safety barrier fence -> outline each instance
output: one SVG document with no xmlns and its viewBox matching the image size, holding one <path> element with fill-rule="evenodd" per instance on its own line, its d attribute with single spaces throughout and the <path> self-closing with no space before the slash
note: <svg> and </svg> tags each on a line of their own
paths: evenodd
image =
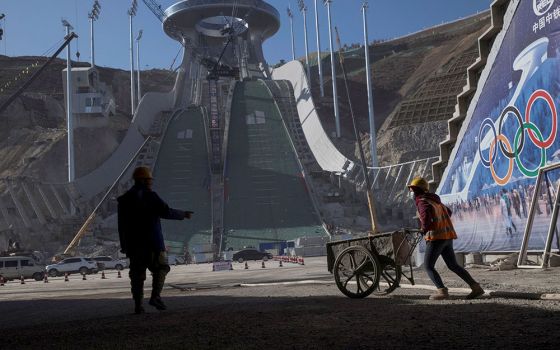
<svg viewBox="0 0 560 350">
<path fill-rule="evenodd" d="M 71 279 L 76 280 L 80 280 L 84 281 L 88 280 L 88 274 L 84 273 L 70 273 L 66 272 L 63 274 L 57 275 L 56 277 L 64 277 L 64 282 L 70 282 Z M 26 284 L 26 279 L 23 274 L 18 277 L 7 278 L 0 274 L 0 287 L 6 285 L 9 281 L 13 281 L 19 284 Z M 54 277 L 49 275 L 47 271 L 45 271 L 40 279 L 36 279 L 33 277 L 27 278 L 28 279 L 33 279 L 37 282 L 49 283 L 49 277 Z M 97 273 L 99 277 L 98 279 L 110 279 L 105 273 L 104 269 Z M 117 270 L 117 276 L 113 277 L 118 279 L 123 278 L 123 276 L 120 270 Z M 75 276 L 71 278 L 72 275 L 76 275 Z"/>
<path fill-rule="evenodd" d="M 56 276 L 50 276 L 46 270 L 41 280 L 37 280 L 37 282 L 42 281 L 45 283 L 49 283 L 49 277 L 64 277 L 64 282 L 69 282 L 72 280 L 79 280 L 84 281 L 88 280 L 88 276 L 92 277 L 91 274 L 79 273 L 70 273 L 66 272 L 63 274 L 59 274 Z M 283 267 L 284 263 L 300 265 L 305 265 L 305 260 L 303 256 L 273 256 L 272 260 L 279 263 L 278 267 Z M 213 263 L 212 271 L 234 270 L 233 265 L 230 261 L 219 262 Z M 102 269 L 94 275 L 98 276 L 94 279 L 107 279 L 122 278 L 123 276 L 121 270 L 117 270 L 117 276 L 111 278 L 105 273 L 105 269 Z M 3 275 L 0 275 L 0 286 L 4 286 L 9 280 L 16 281 L 20 284 L 26 284 L 25 279 L 23 275 L 17 278 L 6 279 Z M 261 268 L 266 268 L 265 261 L 264 258 L 261 262 Z M 244 265 L 241 269 L 250 269 L 246 261 Z M 221 268 L 216 268 L 217 264 L 222 264 Z"/>
<path fill-rule="evenodd" d="M 273 260 L 285 263 L 290 263 L 302 265 L 305 265 L 304 261 L 304 257 L 298 256 L 273 256 Z"/>
<path fill-rule="evenodd" d="M 374 200 L 379 218 L 384 229 L 391 229 L 408 225 L 414 213 L 414 204 L 412 200 L 408 195 L 409 192 L 407 186 L 413 178 L 418 176 L 431 179 L 432 175 L 432 164 L 438 161 L 439 157 L 432 157 L 393 165 L 380 167 L 369 167 L 367 173 L 369 177 Z M 349 189 L 353 191 L 357 194 L 364 193 L 366 189 L 366 183 L 362 169 L 358 164 L 354 163 L 353 167 L 340 175 L 341 186 Z M 366 194 L 358 196 L 365 201 Z"/>
</svg>

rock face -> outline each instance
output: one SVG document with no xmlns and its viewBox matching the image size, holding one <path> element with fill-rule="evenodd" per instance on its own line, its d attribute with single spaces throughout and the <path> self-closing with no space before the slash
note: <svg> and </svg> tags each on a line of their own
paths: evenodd
<svg viewBox="0 0 560 350">
<path fill-rule="evenodd" d="M 31 177 L 43 182 L 65 183 L 67 177 L 66 140 L 66 123 L 63 88 L 61 72 L 65 67 L 65 61 L 56 58 L 45 70 L 35 82 L 0 115 L 0 177 L 24 176 Z M 75 144 L 76 176 L 84 175 L 97 167 L 114 151 L 120 142 L 130 123 L 130 72 L 110 68 L 98 67 L 101 81 L 110 86 L 116 101 L 116 115 L 111 116 L 107 127 L 93 129 L 75 128 Z M 14 92 L 46 61 L 46 57 L 12 57 L 0 56 L 0 104 Z M 162 92 L 172 90 L 175 75 L 166 70 L 151 70 L 142 72 L 143 84 L 143 92 L 151 91 Z M 87 66 L 88 64 L 73 62 L 73 66 Z"/>
</svg>

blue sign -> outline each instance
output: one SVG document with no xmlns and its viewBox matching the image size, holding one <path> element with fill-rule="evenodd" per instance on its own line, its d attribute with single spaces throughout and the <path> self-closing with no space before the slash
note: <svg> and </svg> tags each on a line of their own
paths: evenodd
<svg viewBox="0 0 560 350">
<path fill-rule="evenodd" d="M 459 237 L 455 244 L 456 251 L 516 251 L 520 248 L 536 177 L 540 168 L 560 161 L 560 141 L 557 137 L 558 131 L 558 111 L 560 104 L 560 0 L 530 0 L 526 1 L 512 1 L 504 22 L 504 28 L 497 38 L 470 108 L 438 191 L 443 201 L 454 211 L 453 220 Z M 538 204 L 529 249 L 543 249 L 550 221 L 550 205 L 554 200 L 556 187 L 560 172 L 550 173 L 538 196 Z"/>
</svg>

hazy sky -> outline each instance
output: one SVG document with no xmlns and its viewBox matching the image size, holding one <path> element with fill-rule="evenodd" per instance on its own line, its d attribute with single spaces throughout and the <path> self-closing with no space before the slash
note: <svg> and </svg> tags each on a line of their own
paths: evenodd
<svg viewBox="0 0 560 350">
<path fill-rule="evenodd" d="M 6 18 L 0 24 L 4 29 L 4 40 L 0 41 L 0 54 L 6 54 L 10 56 L 33 55 L 42 55 L 62 41 L 65 31 L 61 24 L 61 18 L 67 19 L 74 27 L 80 38 L 72 44 L 73 60 L 78 47 L 81 61 L 89 61 L 90 54 L 89 43 L 89 25 L 87 14 L 91 9 L 94 0 L 0 0 L 0 13 L 6 13 Z M 447 21 L 455 20 L 489 8 L 490 0 L 370 0 L 368 16 L 370 41 L 396 37 Z M 127 10 L 130 6 L 131 0 L 99 0 L 102 6 L 100 18 L 95 24 L 96 50 L 96 64 L 106 66 L 129 69 L 129 30 Z M 144 34 L 141 44 L 141 65 L 143 69 L 157 67 L 169 68 L 179 49 L 179 44 L 165 35 L 158 20 L 140 0 L 138 14 L 134 21 L 135 32 L 143 28 Z M 265 43 L 265 55 L 270 63 L 275 63 L 282 59 L 291 60 L 290 28 L 286 9 L 290 3 L 294 14 L 294 27 L 297 34 L 296 43 L 296 55 L 304 56 L 303 33 L 303 19 L 297 8 L 297 0 L 265 0 L 278 9 L 282 16 L 282 25 L 279 32 Z M 333 0 L 332 7 L 333 25 L 338 26 L 343 43 L 363 42 L 363 33 L 361 17 L 361 8 L 362 0 Z M 316 50 L 314 21 L 313 0 L 304 0 L 308 7 L 308 21 L 311 52 Z M 328 33 L 326 9 L 319 0 L 319 13 L 322 24 L 321 28 L 322 50 L 328 50 Z M 178 1 L 170 0 L 159 0 L 160 4 L 165 8 Z"/>
</svg>

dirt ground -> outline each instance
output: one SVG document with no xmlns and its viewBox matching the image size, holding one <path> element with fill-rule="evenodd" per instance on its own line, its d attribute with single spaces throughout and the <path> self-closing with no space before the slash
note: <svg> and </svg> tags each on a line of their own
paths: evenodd
<svg viewBox="0 0 560 350">
<path fill-rule="evenodd" d="M 211 266 L 206 264 L 173 266 L 163 296 L 168 306 L 168 311 L 160 312 L 147 305 L 145 315 L 133 315 L 128 278 L 117 279 L 116 272 L 109 272 L 105 280 L 94 274 L 84 281 L 72 274 L 70 283 L 54 277 L 49 284 L 31 281 L 23 286 L 13 281 L 0 288 L 0 333 L 2 337 L 0 349 L 279 349 L 431 349 L 435 348 L 472 349 L 556 349 L 560 338 L 560 300 L 536 300 L 489 297 L 470 301 L 464 300 L 466 285 L 451 272 L 440 269 L 445 284 L 451 288 L 452 299 L 444 301 L 429 301 L 431 284 L 421 269 L 415 270 L 416 287 L 402 281 L 402 287 L 386 297 L 371 296 L 364 299 L 348 299 L 338 290 L 326 268 L 325 257 L 306 259 L 306 265 L 287 265 L 281 268 L 271 262 L 263 270 L 258 262 L 252 262 L 249 271 L 235 263 L 234 271 L 211 272 Z M 489 271 L 479 268 L 468 270 L 488 291 L 532 293 L 560 293 L 560 268 L 500 271 Z"/>
<path fill-rule="evenodd" d="M 536 349 L 555 349 L 560 339 L 560 302 L 499 299 L 463 300 L 462 295 L 454 294 L 452 300 L 434 302 L 427 299 L 430 292 L 425 290 L 399 289 L 389 297 L 372 297 L 356 300 L 343 297 L 334 284 L 323 285 L 271 286 L 245 288 L 241 287 L 191 292 L 172 291 L 167 293 L 166 298 L 170 311 L 158 312 L 146 305 L 148 313 L 141 315 L 131 315 L 131 303 L 127 298 L 107 297 L 97 299 L 34 301 L 34 307 L 45 309 L 63 307 L 69 310 L 92 307 L 123 309 L 121 315 L 70 322 L 59 319 L 37 326 L 3 328 L 2 348 L 9 349 L 164 349 L 354 349 L 447 348 L 518 349 L 532 347 Z"/>
</svg>

